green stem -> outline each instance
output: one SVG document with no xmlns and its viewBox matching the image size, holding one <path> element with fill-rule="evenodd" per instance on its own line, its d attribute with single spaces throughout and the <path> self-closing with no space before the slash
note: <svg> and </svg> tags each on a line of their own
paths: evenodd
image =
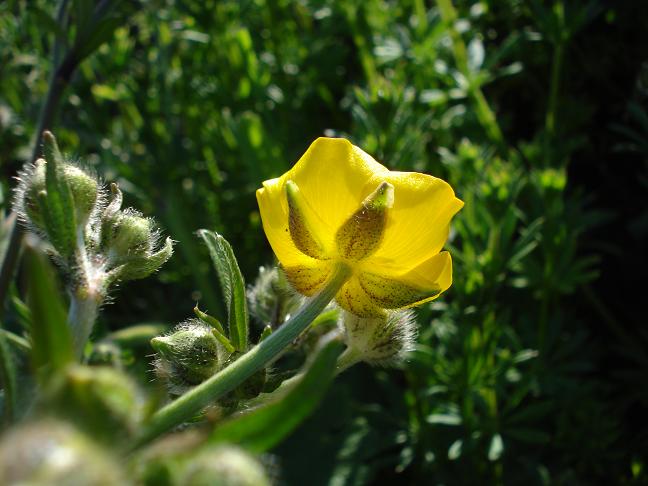
<svg viewBox="0 0 648 486">
<path fill-rule="evenodd" d="M 83 351 L 92 331 L 96 319 L 98 314 L 98 309 L 101 302 L 92 297 L 84 298 L 73 296 L 70 301 L 70 305 L 68 315 L 68 322 L 70 326 L 73 342 L 76 357 L 80 359 L 83 355 Z"/>
<path fill-rule="evenodd" d="M 468 93 L 474 105 L 475 113 L 479 122 L 485 130 L 490 139 L 501 149 L 506 153 L 506 147 L 503 136 L 495 116 L 488 103 L 480 87 L 474 78 L 469 66 L 467 52 L 465 44 L 460 34 L 455 27 L 455 23 L 458 18 L 457 12 L 450 0 L 436 0 L 442 20 L 446 23 L 449 35 L 451 39 L 453 54 L 457 68 L 464 77 L 468 83 Z"/>
<path fill-rule="evenodd" d="M 351 272 L 347 266 L 342 264 L 336 270 L 322 290 L 297 311 L 295 315 L 255 347 L 218 373 L 161 409 L 153 416 L 141 435 L 135 442 L 134 448 L 139 447 L 187 420 L 206 406 L 235 388 L 260 369 L 266 366 L 272 361 L 301 334 L 328 304 L 350 276 Z"/>
<path fill-rule="evenodd" d="M 77 230 L 75 256 L 75 263 L 77 270 L 82 277 L 80 285 L 72 289 L 68 316 L 68 320 L 71 330 L 75 354 L 80 359 L 83 355 L 83 351 L 93 329 L 99 309 L 105 298 L 105 275 L 101 269 L 96 269 L 90 260 L 85 243 L 85 224 L 80 224 Z"/>
<path fill-rule="evenodd" d="M 558 96 L 562 69 L 564 54 L 564 43 L 560 40 L 555 46 L 554 56 L 553 56 L 549 98 L 545 122 L 545 128 L 546 134 L 544 138 L 544 147 L 545 159 L 547 166 L 551 165 L 555 158 L 554 141 L 556 137 L 556 120 L 558 108 Z"/>
<path fill-rule="evenodd" d="M 338 359 L 337 364 L 336 374 L 340 374 L 361 361 L 361 354 L 356 350 L 352 348 L 346 348 L 344 352 L 340 356 Z"/>
<path fill-rule="evenodd" d="M 545 124 L 546 131 L 552 136 L 555 134 L 555 123 L 557 108 L 558 93 L 559 89 L 563 59 L 563 43 L 556 44 L 552 65 L 552 69 L 550 85 L 550 94 L 548 103 L 548 107 Z"/>
</svg>

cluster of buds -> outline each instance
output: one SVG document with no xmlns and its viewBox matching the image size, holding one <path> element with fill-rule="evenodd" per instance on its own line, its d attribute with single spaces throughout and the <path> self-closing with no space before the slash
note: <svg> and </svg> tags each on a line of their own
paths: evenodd
<svg viewBox="0 0 648 486">
<path fill-rule="evenodd" d="M 26 227 L 41 237 L 48 245 L 48 251 L 65 274 L 72 303 L 71 312 L 79 315 L 71 316 L 71 325 L 78 327 L 74 331 L 77 349 L 82 348 L 91 330 L 98 306 L 103 302 L 112 283 L 143 278 L 158 270 L 173 254 L 172 242 L 169 237 L 160 248 L 160 238 L 153 221 L 132 209 L 121 210 L 122 194 L 116 184 L 111 184 L 109 196 L 97 177 L 91 171 L 64 158 L 53 135 L 47 131 L 43 133 L 44 159 L 39 159 L 20 173 L 14 201 L 14 209 Z"/>
<path fill-rule="evenodd" d="M 416 340 L 417 330 L 414 314 L 411 310 L 397 310 L 380 317 L 363 318 L 348 312 L 342 312 L 339 321 L 339 327 L 343 333 L 347 349 L 340 359 L 340 367 L 343 369 L 356 363 L 362 361 L 374 366 L 394 366 L 402 362 L 413 349 Z"/>
<path fill-rule="evenodd" d="M 50 243 L 53 255 L 61 266 L 72 276 L 79 277 L 76 282 L 78 286 L 105 285 L 117 280 L 132 280 L 146 277 L 159 268 L 172 255 L 172 242 L 168 237 L 162 248 L 158 248 L 159 234 L 152 220 L 131 209 L 121 210 L 122 194 L 116 184 L 111 184 L 111 195 L 109 199 L 96 176 L 90 171 L 64 159 L 51 132 L 43 132 L 45 159 L 39 159 L 20 174 L 14 207 L 25 225 Z"/>
</svg>

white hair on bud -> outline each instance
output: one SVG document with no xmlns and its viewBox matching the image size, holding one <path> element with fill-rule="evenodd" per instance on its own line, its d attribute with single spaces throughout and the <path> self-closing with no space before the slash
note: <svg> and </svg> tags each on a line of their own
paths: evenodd
<svg viewBox="0 0 648 486">
<path fill-rule="evenodd" d="M 418 333 L 415 318 L 414 311 L 407 309 L 390 311 L 383 317 L 362 318 L 346 311 L 341 314 L 339 325 L 344 333 L 347 346 L 357 354 L 360 360 L 364 361 L 374 366 L 381 366 L 386 367 L 395 366 L 403 362 L 414 348 Z"/>
</svg>

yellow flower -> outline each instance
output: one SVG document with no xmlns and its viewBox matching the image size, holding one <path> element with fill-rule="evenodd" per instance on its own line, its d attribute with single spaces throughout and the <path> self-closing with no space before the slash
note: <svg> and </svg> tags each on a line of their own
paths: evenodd
<svg viewBox="0 0 648 486">
<path fill-rule="evenodd" d="M 337 265 L 346 264 L 353 273 L 336 295 L 336 302 L 349 312 L 365 317 L 385 315 L 385 309 L 411 307 L 435 299 L 452 284 L 452 263 L 449 253 L 441 250 L 447 238 L 451 218 L 463 207 L 463 202 L 455 197 L 453 189 L 443 180 L 422 173 L 390 171 L 346 139 L 318 138 L 292 169 L 280 177 L 266 181 L 256 194 L 266 235 L 289 280 L 297 291 L 307 296 L 315 294 L 325 283 Z"/>
</svg>

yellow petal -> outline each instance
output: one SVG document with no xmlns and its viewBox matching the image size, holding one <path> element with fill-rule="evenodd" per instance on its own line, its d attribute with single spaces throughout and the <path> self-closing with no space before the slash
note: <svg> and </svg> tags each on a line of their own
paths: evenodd
<svg viewBox="0 0 648 486">
<path fill-rule="evenodd" d="M 317 231 L 324 246 L 328 249 L 334 248 L 333 241 L 335 233 L 342 225 L 358 208 L 362 202 L 382 181 L 381 177 L 390 174 L 388 170 L 359 148 L 352 145 L 348 140 L 336 138 L 317 138 L 292 169 L 281 178 L 282 183 L 290 179 L 298 185 L 303 196 L 315 213 L 321 218 L 323 227 L 321 231 Z"/>
<path fill-rule="evenodd" d="M 310 266 L 315 260 L 298 250 L 291 238 L 288 226 L 288 212 L 285 194 L 279 179 L 272 179 L 263 183 L 263 187 L 256 192 L 259 207 L 264 230 L 274 252 L 281 264 L 286 267 Z"/>
<path fill-rule="evenodd" d="M 361 317 L 381 317 L 386 314 L 384 310 L 377 306 L 375 302 L 367 295 L 360 284 L 357 277 L 353 276 L 350 280 L 349 279 L 336 295 L 336 301 L 339 306 L 351 313 Z"/>
<path fill-rule="evenodd" d="M 364 272 L 359 274 L 358 281 L 363 291 L 376 306 L 386 309 L 395 309 L 415 306 L 434 299 L 450 287 L 452 280 L 452 262 L 449 252 L 441 252 L 407 273 L 396 277 L 388 277 L 374 273 Z"/>
<path fill-rule="evenodd" d="M 333 264 L 327 261 L 313 260 L 310 265 L 305 265 L 289 267 L 282 267 L 287 279 L 296 291 L 306 296 L 312 296 L 324 285 L 331 274 L 333 269 Z"/>
<path fill-rule="evenodd" d="M 453 189 L 445 181 L 426 174 L 399 172 L 390 172 L 382 179 L 394 185 L 394 202 L 381 244 L 376 253 L 367 259 L 367 263 L 386 271 L 400 272 L 417 266 L 439 252 L 447 239 L 450 220 L 463 207 L 463 202 L 455 197 Z"/>
</svg>

